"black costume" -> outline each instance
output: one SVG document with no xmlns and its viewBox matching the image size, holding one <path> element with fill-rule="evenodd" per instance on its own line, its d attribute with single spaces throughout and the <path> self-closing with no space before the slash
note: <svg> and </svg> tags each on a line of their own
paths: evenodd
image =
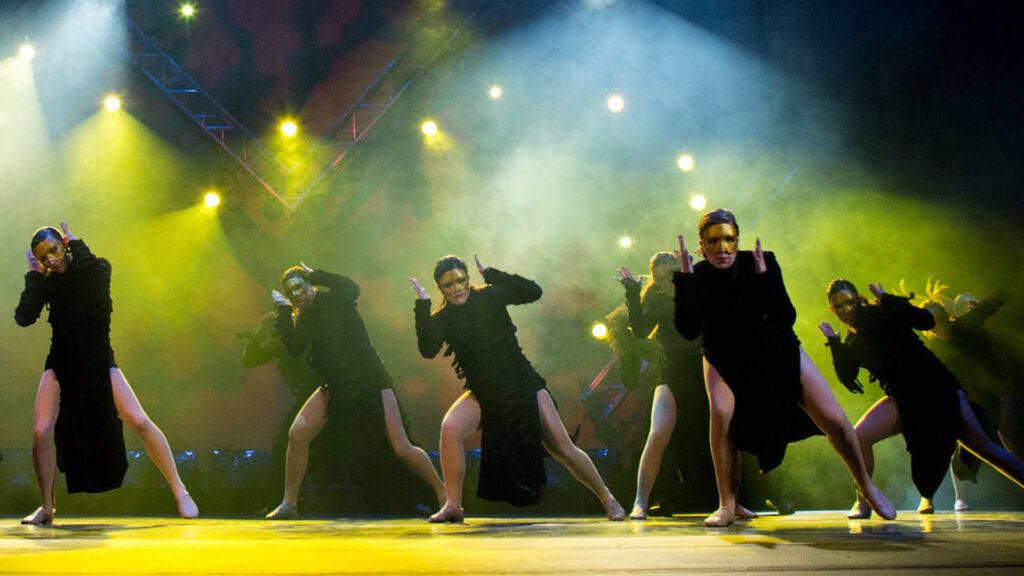
<svg viewBox="0 0 1024 576">
<path fill-rule="evenodd" d="M 909 299 L 884 293 L 878 303 L 861 305 L 857 310 L 845 344 L 837 335 L 828 340 L 837 376 L 847 387 L 855 383 L 860 367 L 864 367 L 896 403 L 907 448 L 911 455 L 911 470 L 913 482 L 922 496 L 931 499 L 942 481 L 962 430 L 959 393 L 960 388 L 954 376 L 923 343 L 913 330 L 928 330 L 934 326 L 934 319 L 929 311 L 910 305 Z"/>
<path fill-rule="evenodd" d="M 703 356 L 717 370 L 734 394 L 736 404 L 729 429 L 737 448 L 755 455 L 763 472 L 768 472 L 781 464 L 788 443 L 822 433 L 800 406 L 803 390 L 800 378 L 800 344 L 792 328 L 796 315 L 785 288 L 780 268 L 772 252 L 763 252 L 767 270 L 758 275 L 752 251 L 739 251 L 731 268 L 720 270 L 707 261 L 696 263 L 693 273 L 676 272 L 675 325 L 684 338 L 692 341 L 703 334 Z"/>
<path fill-rule="evenodd" d="M 51 347 L 44 367 L 54 371 L 60 387 L 59 413 L 55 428 L 58 467 L 65 474 L 68 492 L 104 492 L 120 487 L 127 469 L 127 461 L 122 425 L 113 398 L 110 369 L 116 367 L 109 334 L 112 305 L 110 294 L 111 266 L 107 260 L 94 256 L 82 240 L 71 240 L 68 247 L 66 272 L 45 274 L 34 271 L 26 272 L 25 287 L 15 314 L 16 323 L 24 327 L 35 323 L 45 305 L 49 306 L 48 320 L 52 328 Z"/>
<path fill-rule="evenodd" d="M 488 286 L 471 288 L 467 301 L 461 305 L 446 304 L 431 316 L 429 300 L 418 299 L 414 307 L 419 351 L 424 358 L 434 358 L 446 341 L 448 345 L 445 356 L 454 355 L 453 365 L 458 376 L 466 380 L 465 388 L 473 392 L 481 407 L 482 448 L 477 497 L 490 500 L 503 500 L 519 507 L 539 503 L 546 483 L 539 412 L 536 396 L 546 383 L 523 354 L 516 337 L 516 329 L 506 309 L 509 304 L 525 304 L 539 300 L 542 289 L 533 281 L 489 267 L 483 274 Z"/>
</svg>

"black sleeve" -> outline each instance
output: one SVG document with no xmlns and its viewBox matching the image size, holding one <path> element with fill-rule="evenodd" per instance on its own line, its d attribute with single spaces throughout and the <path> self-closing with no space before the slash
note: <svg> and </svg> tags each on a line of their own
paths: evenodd
<svg viewBox="0 0 1024 576">
<path fill-rule="evenodd" d="M 640 282 L 633 280 L 625 279 L 622 283 L 625 288 L 626 292 L 625 296 L 630 326 L 634 335 L 640 338 L 647 338 L 657 325 L 657 321 L 652 321 L 651 317 L 647 314 L 651 298 L 644 300 L 641 299 L 641 286 Z"/>
<path fill-rule="evenodd" d="M 506 305 L 516 305 L 529 303 L 539 300 L 542 295 L 542 289 L 536 282 L 515 274 L 510 274 L 491 267 L 486 269 L 483 276 L 486 283 L 494 288 L 494 293 L 498 295 L 499 301 Z"/>
<path fill-rule="evenodd" d="M 98 258 L 93 254 L 84 241 L 80 239 L 69 241 L 68 248 L 72 256 L 72 264 L 78 266 L 91 266 Z"/>
<path fill-rule="evenodd" d="M 310 280 L 314 285 L 323 286 L 330 288 L 331 292 L 344 299 L 354 301 L 360 296 L 360 289 L 358 284 L 349 278 L 321 270 L 315 270 L 309 274 Z"/>
<path fill-rule="evenodd" d="M 277 304 L 277 317 L 276 326 L 282 341 L 288 353 L 292 356 L 298 356 L 302 354 L 310 344 L 310 338 L 306 327 L 306 323 L 300 322 L 296 325 L 292 318 L 292 310 L 290 306 Z"/>
<path fill-rule="evenodd" d="M 695 340 L 700 336 L 701 330 L 700 305 L 696 277 L 696 273 L 684 273 L 676 271 L 673 276 L 673 281 L 676 287 L 674 320 L 676 328 L 683 337 L 688 340 Z"/>
<path fill-rule="evenodd" d="M 25 276 L 25 287 L 20 297 L 19 303 L 15 311 L 15 321 L 19 326 L 26 327 L 35 323 L 47 301 L 45 286 L 46 277 L 41 273 L 29 270 Z"/>
<path fill-rule="evenodd" d="M 277 318 L 270 313 L 263 320 L 258 330 L 250 339 L 243 353 L 242 363 L 245 367 L 253 368 L 281 358 L 286 354 L 283 343 L 276 333 L 275 328 Z"/>
<path fill-rule="evenodd" d="M 848 344 L 842 342 L 839 336 L 828 337 L 827 345 L 831 352 L 834 369 L 837 376 L 842 383 L 848 388 L 860 386 L 857 380 L 860 367 L 860 360 L 858 355 L 854 348 Z"/>
<path fill-rule="evenodd" d="M 759 285 L 758 291 L 761 309 L 766 313 L 774 325 L 779 326 L 792 327 L 796 319 L 796 312 L 785 287 L 780 267 L 773 252 L 764 252 L 766 271 L 760 274 L 754 273 Z"/>
<path fill-rule="evenodd" d="M 911 305 L 909 298 L 897 296 L 888 293 L 884 293 L 879 300 L 879 307 L 889 315 L 896 318 L 902 323 L 916 330 L 929 330 L 934 327 L 935 321 L 934 317 L 928 310 Z"/>
<path fill-rule="evenodd" d="M 430 313 L 431 301 L 417 298 L 414 306 L 415 324 L 419 353 L 425 358 L 433 358 L 438 354 L 444 342 L 444 338 L 437 321 Z"/>
</svg>

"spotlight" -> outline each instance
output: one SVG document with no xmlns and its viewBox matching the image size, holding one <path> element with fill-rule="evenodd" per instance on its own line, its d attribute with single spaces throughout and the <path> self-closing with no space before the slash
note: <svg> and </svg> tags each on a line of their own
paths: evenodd
<svg viewBox="0 0 1024 576">
<path fill-rule="evenodd" d="M 706 209 L 707 202 L 706 197 L 700 193 L 696 193 L 691 195 L 689 203 L 692 209 L 699 211 Z"/>
<path fill-rule="evenodd" d="M 608 328 L 604 323 L 598 322 L 593 325 L 591 329 L 591 333 L 594 338 L 599 340 L 603 340 L 607 338 L 608 334 Z"/>
<path fill-rule="evenodd" d="M 624 249 L 628 249 L 632 247 L 633 243 L 633 238 L 626 236 L 622 236 L 618 242 L 620 247 Z"/>
<path fill-rule="evenodd" d="M 18 55 L 21 60 L 25 61 L 29 61 L 33 59 L 36 53 L 35 47 L 26 42 L 22 44 L 19 48 Z"/>
<path fill-rule="evenodd" d="M 503 96 L 503 90 L 501 86 L 497 85 L 493 85 L 489 88 L 488 93 L 489 97 L 493 100 L 500 100 Z"/>
<path fill-rule="evenodd" d="M 203 201 L 206 206 L 210 208 L 214 208 L 218 206 L 221 201 L 221 197 L 217 192 L 213 191 L 208 191 L 204 196 Z"/>
<path fill-rule="evenodd" d="M 622 96 L 618 94 L 613 94 L 608 98 L 607 102 L 607 106 L 610 111 L 614 113 L 620 113 L 624 108 L 625 102 Z"/>
<path fill-rule="evenodd" d="M 117 95 L 111 94 L 106 96 L 103 102 L 103 107 L 109 112 L 115 112 L 121 109 L 122 103 L 120 98 Z"/>
<path fill-rule="evenodd" d="M 695 166 L 695 160 L 691 155 L 683 154 L 678 157 L 677 161 L 677 165 L 681 171 L 686 172 L 690 172 L 694 170 Z"/>
<path fill-rule="evenodd" d="M 280 130 L 283 136 L 290 138 L 293 137 L 297 134 L 298 128 L 297 124 L 293 121 L 289 120 L 285 120 L 280 125 Z"/>
<path fill-rule="evenodd" d="M 438 132 L 438 126 L 435 122 L 431 120 L 427 120 L 421 124 L 421 130 L 424 135 L 428 137 L 434 137 Z"/>
<path fill-rule="evenodd" d="M 180 13 L 183 18 L 188 19 L 192 18 L 195 14 L 195 6 L 189 3 L 185 3 L 180 6 Z"/>
</svg>

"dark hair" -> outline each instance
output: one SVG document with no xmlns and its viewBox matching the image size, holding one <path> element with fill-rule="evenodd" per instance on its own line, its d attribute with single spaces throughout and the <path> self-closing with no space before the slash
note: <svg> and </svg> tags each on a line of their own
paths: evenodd
<svg viewBox="0 0 1024 576">
<path fill-rule="evenodd" d="M 740 230 L 735 217 L 731 211 L 721 208 L 706 213 L 701 217 L 698 223 L 698 233 L 702 238 L 705 229 L 711 226 L 719 224 L 729 224 L 733 226 L 738 236 Z"/>
<path fill-rule="evenodd" d="M 465 262 L 460 258 L 454 255 L 447 255 L 449 256 L 442 257 L 435 265 L 433 277 L 434 276 L 435 283 L 439 283 L 440 279 L 446 272 L 457 269 L 463 270 L 468 273 L 468 268 Z"/>
<path fill-rule="evenodd" d="M 51 227 L 41 227 L 33 235 L 30 244 L 30 248 L 34 250 L 37 245 L 50 238 L 63 242 L 64 238 L 63 234 L 58 229 Z"/>
<path fill-rule="evenodd" d="M 310 282 L 309 273 L 301 266 L 292 266 L 285 270 L 281 278 L 282 286 L 289 279 L 295 277 L 299 278 L 306 282 Z"/>
<path fill-rule="evenodd" d="M 859 296 L 858 291 L 853 283 L 847 279 L 836 278 L 830 282 L 827 288 L 827 298 L 831 298 L 835 294 L 841 291 L 851 291 L 855 296 Z"/>
<path fill-rule="evenodd" d="M 658 266 L 665 265 L 677 265 L 678 261 L 676 256 L 673 252 L 661 251 L 656 253 L 650 258 L 649 269 L 653 274 L 653 270 Z"/>
</svg>

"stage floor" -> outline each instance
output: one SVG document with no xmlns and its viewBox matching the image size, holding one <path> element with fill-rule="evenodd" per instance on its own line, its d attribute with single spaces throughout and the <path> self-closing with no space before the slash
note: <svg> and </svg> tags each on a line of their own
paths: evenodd
<svg viewBox="0 0 1024 576">
<path fill-rule="evenodd" d="M 840 512 L 813 512 L 784 517 L 768 516 L 725 529 L 704 529 L 699 515 L 613 523 L 592 517 L 502 518 L 470 518 L 465 525 L 430 525 L 421 520 L 358 518 L 273 522 L 251 519 L 203 519 L 195 521 L 161 518 L 61 518 L 55 527 L 21 527 L 15 518 L 0 518 L 0 574 L 349 574 L 353 573 L 580 574 L 743 574 L 891 574 L 1024 574 L 1024 513 L 941 513 L 929 517 L 901 511 L 899 521 L 847 521 Z"/>
</svg>

